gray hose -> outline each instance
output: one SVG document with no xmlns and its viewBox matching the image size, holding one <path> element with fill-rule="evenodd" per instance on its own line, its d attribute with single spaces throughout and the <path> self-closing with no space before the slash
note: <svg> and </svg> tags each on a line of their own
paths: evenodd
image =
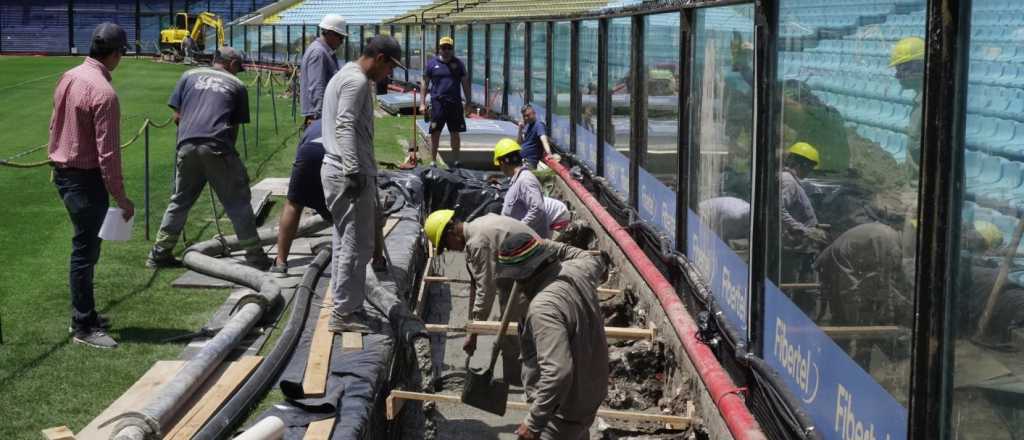
<svg viewBox="0 0 1024 440">
<path fill-rule="evenodd" d="M 195 357 L 188 361 L 180 371 L 152 397 L 142 409 L 124 413 L 103 424 L 118 422 L 110 438 L 116 440 L 145 440 L 162 438 L 162 431 L 183 405 L 260 319 L 271 306 L 280 300 L 281 288 L 274 278 L 258 270 L 236 263 L 217 259 L 212 256 L 240 249 L 236 235 L 217 238 L 198 243 L 186 250 L 183 260 L 185 266 L 195 271 L 243 285 L 258 291 L 240 299 L 232 316 L 214 338 L 209 341 Z M 300 223 L 299 235 L 306 234 L 323 228 L 328 224 L 317 216 Z M 261 245 L 276 242 L 277 228 L 261 228 L 258 232 Z"/>
</svg>

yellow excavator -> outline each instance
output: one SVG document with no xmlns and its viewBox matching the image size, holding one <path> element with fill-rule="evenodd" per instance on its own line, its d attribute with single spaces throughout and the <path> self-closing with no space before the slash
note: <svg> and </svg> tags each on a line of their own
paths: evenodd
<svg viewBox="0 0 1024 440">
<path fill-rule="evenodd" d="M 170 28 L 160 30 L 160 49 L 163 54 L 172 56 L 179 61 L 183 53 L 181 46 L 187 35 L 193 40 L 196 53 L 205 51 L 206 38 L 204 33 L 207 27 L 211 28 L 216 33 L 217 47 L 224 46 L 224 30 L 222 20 L 215 14 L 208 12 L 202 12 L 191 17 L 187 13 L 181 12 L 176 14 L 176 23 Z M 192 24 L 190 32 L 190 21 Z"/>
</svg>

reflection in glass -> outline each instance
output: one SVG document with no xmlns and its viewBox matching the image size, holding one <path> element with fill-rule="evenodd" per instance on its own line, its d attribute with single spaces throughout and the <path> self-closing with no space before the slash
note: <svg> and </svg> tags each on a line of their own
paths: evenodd
<svg viewBox="0 0 1024 440">
<path fill-rule="evenodd" d="M 606 84 L 608 100 L 606 107 L 610 108 L 609 119 L 605 121 L 604 139 L 602 153 L 604 157 L 604 176 L 625 200 L 629 200 L 629 154 L 631 142 L 631 98 L 633 94 L 632 84 L 633 80 L 630 65 L 632 49 L 631 39 L 632 21 L 631 17 L 622 17 L 609 20 L 608 39 L 608 83 Z M 584 111 L 591 102 L 597 103 L 597 96 L 583 96 Z"/>
<path fill-rule="evenodd" d="M 779 193 L 778 266 L 769 271 L 769 278 L 813 322 L 830 330 L 826 333 L 854 364 L 895 399 L 894 405 L 906 405 L 909 375 L 909 330 L 912 324 L 919 143 L 924 46 L 925 0 L 874 2 L 870 4 L 829 7 L 822 13 L 799 0 L 781 1 L 781 33 L 786 42 L 779 54 L 779 77 L 782 94 Z M 877 329 L 874 335 L 850 330 Z M 885 392 L 878 396 L 864 396 L 881 403 Z"/>
<path fill-rule="evenodd" d="M 538 113 L 538 117 L 543 121 L 545 118 L 547 107 L 547 65 L 548 63 L 546 50 L 547 34 L 547 25 L 544 22 L 532 24 L 530 46 L 531 44 L 531 81 L 532 103 L 535 109 Z"/>
<path fill-rule="evenodd" d="M 471 71 L 472 83 L 471 85 L 473 98 L 473 102 L 479 104 L 486 104 L 484 90 L 487 72 L 485 71 L 486 63 L 485 55 L 486 53 L 486 25 L 473 25 L 472 30 L 472 62 Z"/>
<path fill-rule="evenodd" d="M 638 210 L 641 218 L 659 227 L 674 242 L 676 238 L 676 188 L 678 177 L 678 149 L 679 82 L 680 16 L 677 12 L 645 16 L 644 62 L 646 72 L 648 113 L 647 118 L 647 146 L 638 182 Z"/>
<path fill-rule="evenodd" d="M 1024 214 L 1024 190 L 1021 185 L 1024 173 L 1024 61 L 1016 55 L 1021 48 L 1018 36 L 1024 34 L 1024 2 L 973 1 L 971 15 L 971 37 L 964 153 L 964 198 L 961 221 L 959 255 L 953 294 L 952 318 L 954 354 L 952 424 L 955 438 L 1004 440 L 1024 438 L 1024 261 L 1020 245 L 1010 248 L 1020 237 L 1020 220 Z M 1007 276 L 1005 284 L 996 288 L 1002 270 Z M 905 57 L 912 57 L 914 48 L 906 42 Z"/>
<path fill-rule="evenodd" d="M 510 88 L 508 94 L 509 103 L 508 106 L 508 116 L 514 120 L 521 120 L 520 108 L 524 102 L 525 84 L 525 56 L 524 49 L 526 23 L 515 23 L 511 25 L 509 45 L 510 75 Z"/>
<path fill-rule="evenodd" d="M 559 22 L 554 25 L 552 64 L 553 74 L 552 80 L 554 89 L 555 102 L 548 105 L 555 107 L 551 125 L 549 129 L 552 135 L 552 139 L 564 149 L 568 151 L 570 144 L 570 107 L 571 43 L 571 25 L 567 22 Z"/>
<path fill-rule="evenodd" d="M 504 77 L 505 31 L 505 24 L 495 24 L 490 26 L 490 39 L 488 43 L 490 50 L 490 73 L 488 85 L 488 97 L 489 101 L 487 107 L 495 112 L 501 112 L 504 89 Z"/>
</svg>

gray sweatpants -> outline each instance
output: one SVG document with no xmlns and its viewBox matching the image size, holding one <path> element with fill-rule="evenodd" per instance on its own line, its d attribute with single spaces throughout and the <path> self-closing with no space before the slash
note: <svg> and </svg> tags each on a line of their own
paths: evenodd
<svg viewBox="0 0 1024 440">
<path fill-rule="evenodd" d="M 331 281 L 335 315 L 349 313 L 363 309 L 366 285 L 366 268 L 373 255 L 375 235 L 377 195 L 376 176 L 365 176 L 366 182 L 359 192 L 354 194 L 346 194 L 350 181 L 338 166 L 326 160 L 321 169 L 321 177 L 325 194 L 326 204 L 334 219 L 334 225 L 332 237 L 333 251 L 333 259 Z"/>
<path fill-rule="evenodd" d="M 246 169 L 238 155 L 233 149 L 224 147 L 212 142 L 191 142 L 185 141 L 178 150 L 177 154 L 175 190 L 166 209 L 154 247 L 157 251 L 166 252 L 173 249 L 184 226 L 191 208 L 200 196 L 207 182 L 212 186 L 232 223 L 242 246 L 247 249 L 258 246 L 257 223 L 251 207 L 251 193 Z"/>
</svg>

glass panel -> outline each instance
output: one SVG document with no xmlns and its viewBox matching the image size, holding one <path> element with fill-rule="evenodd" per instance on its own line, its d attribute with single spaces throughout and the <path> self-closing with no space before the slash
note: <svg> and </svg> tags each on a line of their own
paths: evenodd
<svg viewBox="0 0 1024 440">
<path fill-rule="evenodd" d="M 638 212 L 642 219 L 657 226 L 668 236 L 675 247 L 676 219 L 676 190 L 678 175 L 677 165 L 678 129 L 680 22 L 679 12 L 645 16 L 644 57 L 648 91 L 647 152 L 640 171 L 638 184 L 639 198 Z"/>
<path fill-rule="evenodd" d="M 539 121 L 545 121 L 547 110 L 547 68 L 548 62 L 546 48 L 547 40 L 548 36 L 547 31 L 547 24 L 542 22 L 537 22 L 532 25 L 531 37 L 531 79 L 532 103 L 536 112 Z"/>
<path fill-rule="evenodd" d="M 436 54 L 436 50 L 438 38 L 436 28 L 436 26 L 432 25 L 428 25 L 426 28 L 424 43 L 423 53 L 425 54 L 425 58 L 424 63 L 432 56 Z"/>
<path fill-rule="evenodd" d="M 598 80 L 598 55 L 598 20 L 593 20 L 579 22 L 579 77 L 578 88 L 575 92 L 581 96 L 581 110 L 576 128 L 577 152 L 582 162 L 593 170 L 597 169 L 598 145 L 597 136 L 598 112 L 597 97 L 599 85 Z"/>
<path fill-rule="evenodd" d="M 346 41 L 347 51 L 347 57 L 344 61 L 352 61 L 358 59 L 361 52 L 360 41 L 362 38 L 361 27 L 356 25 L 348 25 L 347 28 L 349 35 Z"/>
<path fill-rule="evenodd" d="M 421 27 L 418 25 L 409 25 L 410 41 L 409 40 L 410 52 L 409 76 L 410 80 L 414 79 L 418 81 L 422 76 L 422 69 L 424 60 L 422 56 L 422 52 L 423 44 Z"/>
<path fill-rule="evenodd" d="M 488 85 L 488 97 L 489 101 L 487 107 L 495 112 L 501 112 L 504 89 L 504 72 L 503 72 L 505 48 L 504 40 L 505 34 L 505 25 L 501 24 L 495 24 L 490 26 L 490 38 L 489 42 L 490 52 L 490 73 Z"/>
<path fill-rule="evenodd" d="M 274 36 L 275 40 L 275 61 L 280 62 L 284 62 L 288 61 L 289 52 L 289 48 L 287 30 L 288 30 L 287 26 L 280 25 L 275 27 L 275 32 Z"/>
<path fill-rule="evenodd" d="M 753 5 L 742 5 L 696 10 L 693 41 L 692 80 L 689 93 L 692 104 L 690 144 L 696 155 L 692 169 L 696 211 L 690 210 L 687 216 L 687 253 L 710 283 L 711 289 L 728 322 L 740 337 L 747 335 L 748 280 L 748 258 L 751 169 L 752 110 L 753 102 L 752 88 L 740 74 L 743 68 L 749 69 L 752 64 L 753 20 Z"/>
<path fill-rule="evenodd" d="M 570 107 L 571 43 L 571 26 L 569 22 L 559 22 L 554 25 L 552 64 L 554 93 L 556 98 L 554 113 L 552 117 L 552 125 L 549 129 L 553 141 L 566 151 L 570 149 Z"/>
<path fill-rule="evenodd" d="M 778 54 L 781 94 L 779 146 L 780 150 L 778 228 L 773 235 L 778 253 L 770 256 L 765 303 L 764 356 L 801 400 L 826 439 L 847 437 L 850 423 L 871 429 L 875 438 L 906 438 L 910 360 L 918 180 L 917 159 L 921 119 L 920 89 L 923 70 L 924 0 L 898 0 L 808 5 L 806 0 L 780 1 L 781 34 L 786 38 Z M 798 363 L 808 363 L 821 372 L 812 384 L 799 370 Z M 921 44 L 905 52 L 899 40 L 914 35 Z M 862 329 L 885 329 L 872 335 L 863 334 Z M 742 77 L 749 77 L 749 68 L 738 66 Z"/>
<path fill-rule="evenodd" d="M 624 200 L 629 200 L 629 156 L 631 141 L 631 111 L 632 81 L 630 67 L 632 52 L 631 36 L 632 20 L 629 16 L 609 20 L 608 41 L 608 81 L 606 85 L 611 107 L 610 120 L 606 121 L 603 153 L 605 166 L 604 175 Z"/>
<path fill-rule="evenodd" d="M 472 77 L 471 89 L 473 102 L 478 104 L 485 103 L 485 98 L 484 87 L 486 78 L 486 74 L 485 70 L 486 64 L 485 56 L 486 52 L 486 25 L 473 25 L 472 32 L 472 65 L 471 69 Z"/>
<path fill-rule="evenodd" d="M 464 62 L 469 58 L 469 26 L 462 24 L 455 26 L 455 34 L 453 38 L 455 39 L 455 56 Z"/>
<path fill-rule="evenodd" d="M 953 438 L 1020 439 L 1024 434 L 1024 301 L 1024 260 L 1016 258 L 1022 255 L 1021 245 L 1011 248 L 1020 238 L 1019 224 L 1022 214 L 1024 151 L 1024 62 L 1017 54 L 1023 49 L 1017 36 L 1024 32 L 1024 3 L 975 0 L 971 12 L 971 38 L 964 153 L 964 180 L 960 184 L 965 190 L 961 221 L 958 267 L 953 293 L 952 319 L 954 355 L 952 418 Z M 1000 272 L 1004 267 L 1009 275 L 1001 290 L 995 288 Z M 924 19 L 922 15 L 915 23 L 921 28 Z"/>
<path fill-rule="evenodd" d="M 509 48 L 510 54 L 510 88 L 508 94 L 509 103 L 508 106 L 508 116 L 514 120 L 518 121 L 522 119 L 520 110 L 524 102 L 525 85 L 524 81 L 525 77 L 525 57 L 524 48 L 526 23 L 517 23 L 511 25 Z"/>
</svg>

